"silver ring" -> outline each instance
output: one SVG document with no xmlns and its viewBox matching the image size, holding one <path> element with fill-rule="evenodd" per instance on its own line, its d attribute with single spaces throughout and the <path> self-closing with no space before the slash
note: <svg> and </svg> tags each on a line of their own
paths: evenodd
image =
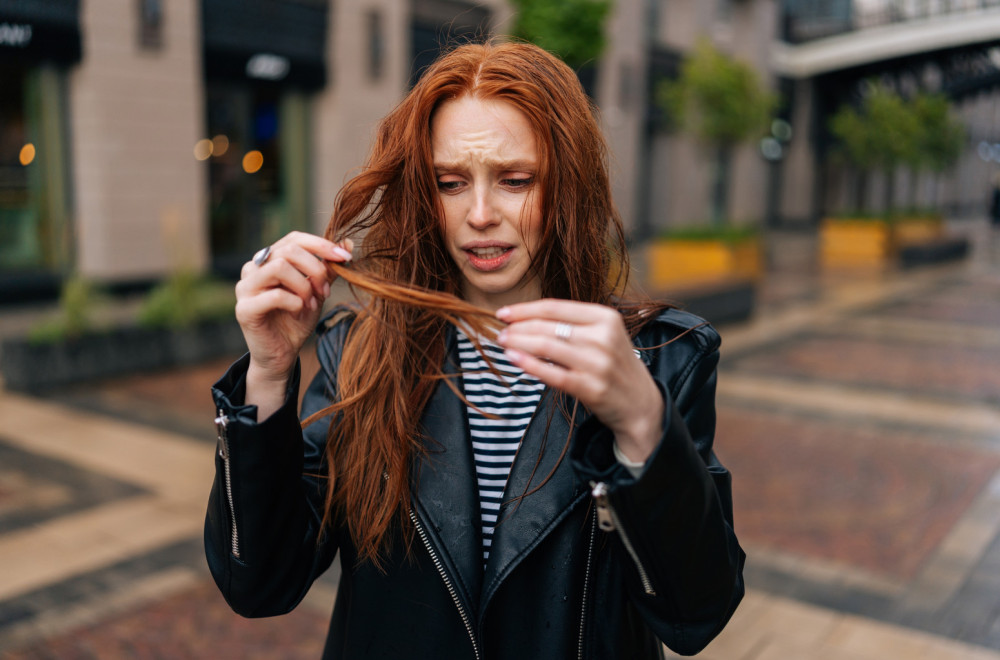
<svg viewBox="0 0 1000 660">
<path fill-rule="evenodd" d="M 555 329 L 555 336 L 563 341 L 569 341 L 573 331 L 573 326 L 570 324 L 562 322 L 557 322 Z"/>
<path fill-rule="evenodd" d="M 271 250 L 271 246 L 269 245 L 256 252 L 252 258 L 254 264 L 259 267 L 263 265 L 267 260 L 269 256 Z"/>
</svg>

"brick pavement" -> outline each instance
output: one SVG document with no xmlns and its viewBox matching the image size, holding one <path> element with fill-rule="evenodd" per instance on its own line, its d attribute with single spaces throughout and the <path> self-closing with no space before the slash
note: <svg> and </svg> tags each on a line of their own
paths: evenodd
<svg viewBox="0 0 1000 660">
<path fill-rule="evenodd" d="M 912 578 L 1000 467 L 1000 452 L 978 448 L 949 446 L 947 440 L 912 427 L 853 423 L 807 415 L 793 415 L 743 403 L 726 405 L 720 408 L 717 434 L 721 459 L 734 474 L 739 495 L 734 502 L 741 540 L 759 547 L 839 563 L 898 580 Z"/>
<path fill-rule="evenodd" d="M 10 660 L 40 660 L 50 658 L 64 660 L 93 660 L 109 658 L 128 658 L 138 660 L 172 658 L 253 658 L 257 660 L 313 660 L 321 656 L 327 618 L 310 608 L 302 607 L 283 617 L 253 620 L 243 619 L 227 611 L 216 587 L 211 581 L 202 580 L 184 590 L 140 608 L 109 617 L 99 625 L 88 626 L 62 634 L 37 645 L 9 652 L 6 656 Z"/>
<path fill-rule="evenodd" d="M 978 249 L 978 257 L 961 266 L 838 283 L 795 276 L 772 280 L 763 298 L 769 313 L 745 325 L 723 328 L 724 356 L 720 373 L 718 450 L 735 474 L 737 530 L 748 549 L 748 598 L 722 636 L 699 656 L 711 660 L 872 660 L 884 658 L 1000 660 L 1000 424 L 996 326 L 1000 308 L 1000 253 Z M 277 619 L 245 621 L 228 610 L 208 576 L 201 550 L 200 530 L 214 444 L 208 388 L 230 357 L 197 368 L 119 379 L 52 394 L 43 400 L 0 393 L 0 412 L 9 422 L 0 436 L 0 653 L 10 658 L 317 658 L 336 586 L 336 574 L 324 576 L 295 613 Z"/>
</svg>

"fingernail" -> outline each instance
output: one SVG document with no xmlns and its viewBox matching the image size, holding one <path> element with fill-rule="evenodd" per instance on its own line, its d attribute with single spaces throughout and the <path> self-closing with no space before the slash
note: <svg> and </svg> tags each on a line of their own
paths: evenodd
<svg viewBox="0 0 1000 660">
<path fill-rule="evenodd" d="M 318 307 L 318 302 L 316 298 L 315 297 L 311 297 L 309 301 L 309 305 L 310 309 L 315 311 Z"/>
<path fill-rule="evenodd" d="M 519 362 L 523 358 L 524 354 L 520 351 L 510 348 L 506 348 L 505 353 L 506 357 L 515 362 Z"/>
<path fill-rule="evenodd" d="M 502 307 L 496 311 L 496 317 L 501 320 L 507 320 L 511 313 L 509 307 Z"/>
<path fill-rule="evenodd" d="M 324 299 L 329 297 L 330 296 L 331 288 L 329 282 L 324 282 L 323 289 L 323 295 Z"/>
<path fill-rule="evenodd" d="M 501 330 L 501 332 L 497 334 L 497 339 L 498 343 L 505 343 L 507 339 L 507 331 L 505 330 Z"/>
<path fill-rule="evenodd" d="M 332 250 L 334 254 L 342 259 L 346 262 L 352 260 L 352 254 L 345 249 L 339 246 L 334 246 Z"/>
</svg>

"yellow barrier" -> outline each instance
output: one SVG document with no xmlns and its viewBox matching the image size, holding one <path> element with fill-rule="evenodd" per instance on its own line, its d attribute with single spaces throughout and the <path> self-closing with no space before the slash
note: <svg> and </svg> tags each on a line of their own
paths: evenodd
<svg viewBox="0 0 1000 660">
<path fill-rule="evenodd" d="M 828 219 L 823 221 L 820 230 L 820 262 L 825 267 L 884 267 L 894 260 L 901 246 L 930 241 L 942 236 L 942 221 L 937 218 L 898 219 L 891 223 L 879 220 Z"/>
<path fill-rule="evenodd" d="M 656 290 L 681 286 L 695 285 L 733 278 L 755 279 L 760 275 L 761 267 L 760 245 L 756 239 L 733 244 L 715 240 L 700 240 L 666 239 L 651 243 L 646 250 L 648 285 Z"/>
</svg>

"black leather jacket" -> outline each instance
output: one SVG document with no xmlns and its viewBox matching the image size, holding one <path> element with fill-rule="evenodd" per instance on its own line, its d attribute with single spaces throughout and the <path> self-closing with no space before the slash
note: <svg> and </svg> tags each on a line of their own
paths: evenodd
<svg viewBox="0 0 1000 660">
<path fill-rule="evenodd" d="M 671 309 L 643 328 L 636 347 L 660 347 L 640 352 L 666 401 L 662 440 L 637 480 L 613 458 L 611 432 L 593 417 L 575 431 L 569 454 L 541 490 L 502 510 L 485 571 L 482 561 L 478 499 L 465 404 L 443 385 L 436 390 L 421 421 L 430 441 L 427 457 L 415 466 L 411 518 L 418 531 L 408 557 L 403 543 L 395 543 L 382 572 L 359 560 L 348 534 L 338 526 L 321 533 L 324 481 L 308 476 L 322 473 L 326 423 L 319 422 L 301 432 L 296 409 L 298 375 L 292 381 L 284 407 L 259 424 L 255 407 L 242 405 L 247 358 L 238 361 L 212 389 L 220 414 L 220 443 L 205 529 L 208 564 L 221 592 L 235 611 L 250 618 L 290 612 L 339 552 L 342 574 L 323 658 L 358 660 L 375 658 L 520 660 L 562 658 L 662 658 L 661 640 L 679 654 L 696 654 L 722 629 L 743 596 L 743 553 L 733 532 L 730 475 L 712 453 L 715 420 L 714 397 L 719 340 L 715 331 L 690 314 Z M 526 435 L 509 477 L 508 493 L 521 494 L 529 478 L 534 486 L 557 465 L 569 427 L 548 390 Z M 303 416 L 324 407 L 335 393 L 337 366 L 347 324 L 321 329 L 317 348 L 322 369 L 303 397 Z M 457 363 L 454 336 L 450 334 L 448 371 Z"/>
</svg>

